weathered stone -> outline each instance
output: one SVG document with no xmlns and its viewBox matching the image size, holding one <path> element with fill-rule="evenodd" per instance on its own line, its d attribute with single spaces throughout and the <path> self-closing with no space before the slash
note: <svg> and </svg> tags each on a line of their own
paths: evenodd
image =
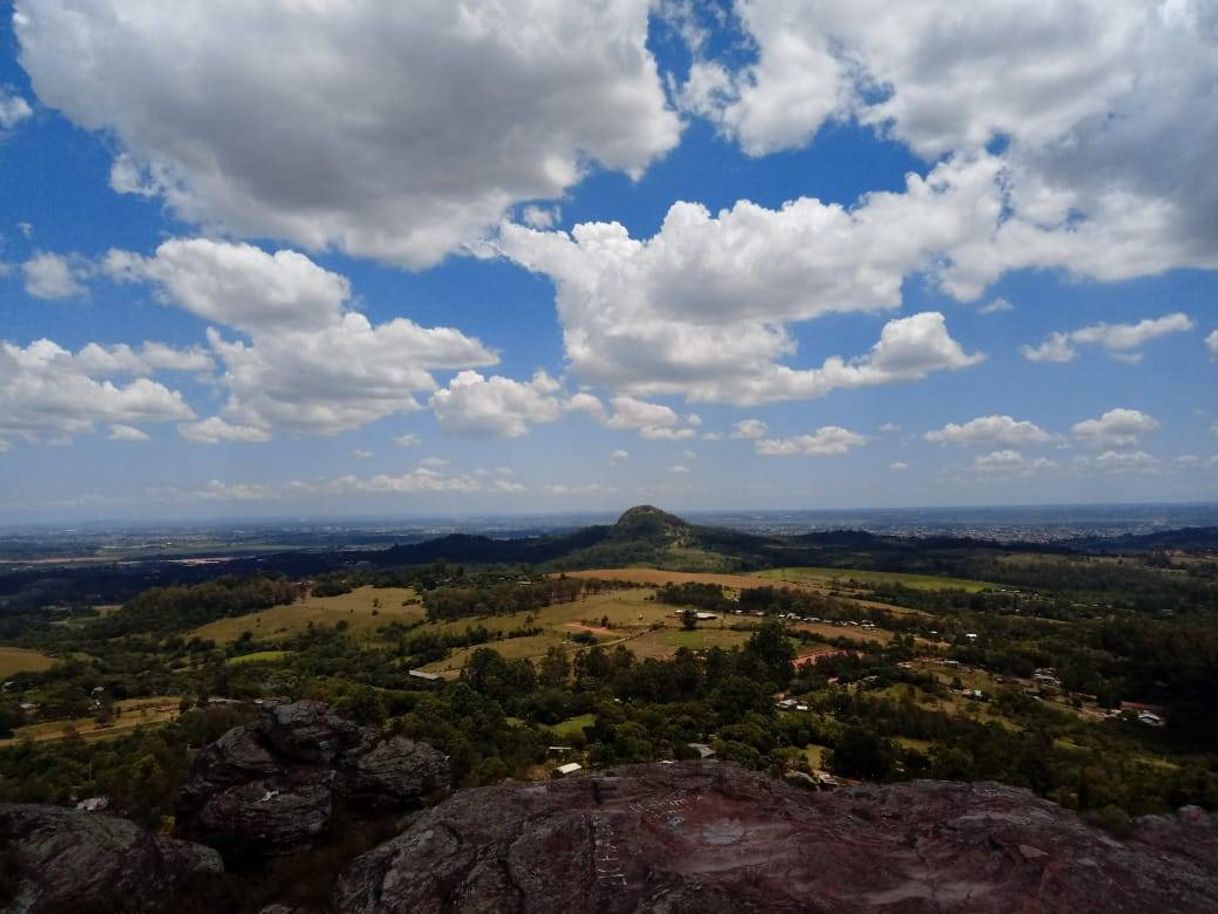
<svg viewBox="0 0 1218 914">
<path fill-rule="evenodd" d="M 336 804 L 379 811 L 418 808 L 428 799 L 444 793 L 452 786 L 448 758 L 430 746 L 398 737 L 386 738 L 375 729 L 348 721 L 320 702 L 301 701 L 266 707 L 260 720 L 232 730 L 198 753 L 179 801 L 177 834 L 219 848 L 229 862 L 244 867 L 256 865 L 262 857 L 292 853 L 318 844 L 330 831 Z"/>
<path fill-rule="evenodd" d="M 1191 814 L 1140 822 L 1135 837 L 1123 843 L 1082 822 L 1075 814 L 1024 791 L 995 785 L 928 782 L 811 792 L 724 763 L 692 762 L 624 768 L 598 777 L 464 791 L 420 815 L 404 833 L 355 860 L 340 878 L 333 907 L 337 914 L 397 914 L 407 912 L 670 912 L 942 912 L 1212 912 L 1218 909 L 1218 833 L 1212 816 Z"/>
<path fill-rule="evenodd" d="M 345 797 L 355 802 L 388 803 L 397 807 L 414 805 L 415 801 L 449 789 L 451 782 L 449 767 L 444 756 L 427 745 L 401 737 L 394 737 L 375 744 L 367 752 L 344 757 L 342 791 Z"/>
<path fill-rule="evenodd" d="M 59 914 L 66 911 L 149 910 L 164 910 L 177 891 L 189 892 L 191 880 L 224 872 L 220 856 L 212 848 L 148 833 L 127 820 L 50 806 L 0 804 L 0 854 L 4 854 L 4 873 L 16 883 L 6 886 L 3 914 Z"/>
</svg>

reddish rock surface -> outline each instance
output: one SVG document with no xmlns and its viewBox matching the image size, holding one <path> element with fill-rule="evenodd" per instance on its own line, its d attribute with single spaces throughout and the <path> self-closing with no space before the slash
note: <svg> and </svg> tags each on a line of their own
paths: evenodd
<svg viewBox="0 0 1218 914">
<path fill-rule="evenodd" d="M 1021 790 L 994 785 L 925 782 L 814 793 L 724 763 L 691 762 L 626 767 L 602 776 L 464 791 L 418 816 L 406 832 L 357 859 L 341 877 L 333 905 L 337 914 L 426 914 L 430 912 L 698 912 L 708 914 L 735 912 L 1057 912 L 1218 912 L 1218 829 L 1214 817 L 1194 810 L 1139 822 L 1136 836 L 1123 842 L 1083 823 L 1072 813 Z"/>
</svg>

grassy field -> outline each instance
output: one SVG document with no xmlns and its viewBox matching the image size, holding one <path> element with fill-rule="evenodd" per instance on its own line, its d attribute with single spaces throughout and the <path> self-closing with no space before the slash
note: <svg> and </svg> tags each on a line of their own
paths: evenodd
<svg viewBox="0 0 1218 914">
<path fill-rule="evenodd" d="M 547 631 L 541 634 L 492 642 L 454 650 L 449 657 L 426 665 L 422 669 L 428 672 L 454 675 L 468 664 L 470 655 L 476 650 L 483 647 L 493 649 L 505 659 L 512 660 L 525 658 L 536 659 L 544 656 L 551 646 L 558 646 L 573 650 L 583 646 L 575 643 L 565 641 L 562 635 L 556 632 Z"/>
<path fill-rule="evenodd" d="M 291 651 L 279 650 L 269 650 L 265 651 L 260 651 L 235 657 L 228 659 L 227 663 L 231 665 L 264 662 L 276 662 L 282 660 L 291 654 Z"/>
<path fill-rule="evenodd" d="M 815 744 L 810 744 L 803 749 L 803 753 L 809 764 L 814 769 L 823 770 L 825 766 L 825 754 L 831 751 L 828 747 L 822 746 Z"/>
<path fill-rule="evenodd" d="M 735 631 L 728 627 L 735 617 L 700 623 L 696 631 L 683 631 L 675 607 L 654 601 L 651 588 L 636 588 L 588 596 L 577 601 L 508 615 L 466 618 L 423 626 L 415 631 L 451 635 L 482 626 L 493 632 L 506 633 L 534 626 L 543 629 L 538 634 L 489 642 L 480 646 L 491 647 L 507 659 L 538 658 L 554 645 L 573 652 L 583 647 L 569 639 L 576 632 L 591 632 L 607 649 L 621 643 L 640 659 L 671 657 L 681 646 L 703 651 L 715 646 L 727 649 L 742 646 L 751 635 L 746 631 Z M 653 569 L 619 569 L 602 572 L 576 573 L 582 577 L 610 577 L 644 583 L 697 581 L 722 584 L 728 587 L 756 584 L 757 579 L 749 576 L 670 572 Z M 860 646 L 889 643 L 894 636 L 892 631 L 812 623 L 799 623 L 795 625 L 826 638 L 846 638 Z M 426 665 L 425 670 L 453 677 L 463 668 L 477 646 L 455 650 L 449 658 Z"/>
<path fill-rule="evenodd" d="M 734 590 L 754 588 L 762 585 L 755 576 L 748 574 L 728 574 L 672 571 L 643 567 L 614 569 L 567 572 L 565 576 L 575 578 L 596 578 L 610 580 L 618 580 L 656 587 L 666 584 L 699 583 L 716 584 Z M 798 586 L 800 582 L 791 582 Z"/>
<path fill-rule="evenodd" d="M 548 728 L 556 738 L 566 740 L 583 733 L 584 728 L 593 724 L 595 720 L 595 715 L 589 713 L 567 719 Z"/>
<path fill-rule="evenodd" d="M 825 587 L 849 585 L 852 581 L 862 585 L 899 584 L 911 589 L 924 590 L 960 590 L 973 593 L 995 586 L 987 583 L 956 578 L 926 575 L 821 567 L 788 567 L 755 572 L 755 577 L 791 584 Z"/>
<path fill-rule="evenodd" d="M 648 599 L 654 591 L 641 589 L 630 589 L 589 596 L 571 603 L 555 604 L 534 612 L 524 611 L 506 615 L 466 618 L 427 627 L 419 631 L 433 631 L 438 634 L 461 633 L 468 627 L 484 626 L 492 631 L 509 631 L 526 627 L 533 616 L 532 625 L 548 628 L 560 628 L 565 632 L 577 632 L 584 625 L 598 627 L 607 615 L 611 628 L 628 630 L 648 627 L 651 623 L 664 619 L 674 608 Z"/>
<path fill-rule="evenodd" d="M 251 632 L 255 640 L 282 638 L 306 630 L 310 624 L 332 626 L 341 621 L 346 621 L 352 634 L 374 640 L 378 629 L 392 622 L 414 623 L 425 615 L 422 604 L 402 605 L 418 598 L 412 588 L 376 588 L 365 586 L 335 597 L 311 597 L 301 602 L 279 606 L 251 614 L 218 620 L 194 630 L 191 634 L 223 645 L 235 641 L 246 631 Z"/>
<path fill-rule="evenodd" d="M 113 704 L 117 712 L 111 724 L 107 726 L 100 725 L 91 717 L 68 720 L 45 721 L 17 728 L 13 738 L 0 741 L 0 747 L 15 744 L 25 738 L 39 742 L 61 740 L 73 729 L 83 738 L 88 740 L 110 738 L 128 733 L 137 727 L 163 724 L 176 718 L 179 713 L 180 698 L 173 696 L 157 696 L 117 701 Z"/>
<path fill-rule="evenodd" d="M 728 649 L 741 646 L 749 639 L 750 633 L 712 627 L 700 627 L 693 631 L 666 629 L 646 633 L 631 641 L 627 646 L 641 659 L 650 657 L 659 658 L 670 656 L 679 648 L 684 647 L 699 651 L 717 647 Z"/>
<path fill-rule="evenodd" d="M 14 647 L 0 646 L 0 678 L 6 678 L 17 673 L 30 672 L 41 672 L 50 668 L 54 662 L 54 658 L 36 651 Z"/>
<path fill-rule="evenodd" d="M 851 626 L 838 626 L 827 623 L 813 623 L 797 622 L 792 625 L 792 629 L 805 631 L 826 639 L 843 638 L 861 646 L 870 642 L 886 645 L 893 640 L 894 634 L 890 631 L 879 628 L 867 629 Z"/>
</svg>

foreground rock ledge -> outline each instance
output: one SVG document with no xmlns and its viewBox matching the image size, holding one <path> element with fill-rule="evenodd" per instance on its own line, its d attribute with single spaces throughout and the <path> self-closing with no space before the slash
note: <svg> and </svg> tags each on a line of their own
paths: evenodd
<svg viewBox="0 0 1218 914">
<path fill-rule="evenodd" d="M 1020 790 L 994 785 L 921 781 L 882 787 L 857 787 L 830 793 L 812 793 L 724 763 L 689 763 L 628 766 L 599 777 L 463 791 L 420 816 L 405 833 L 358 858 L 341 877 L 333 904 L 337 914 L 424 914 L 428 912 L 725 912 L 1085 912 L 1210 912 L 1218 910 L 1218 828 L 1213 817 L 1196 810 L 1140 821 L 1135 838 L 1121 842 L 1081 822 L 1075 814 Z"/>
<path fill-rule="evenodd" d="M 311 700 L 266 706 L 258 721 L 232 729 L 201 751 L 195 760 L 179 801 L 176 835 L 218 848 L 230 862 L 248 866 L 267 856 L 290 854 L 322 842 L 330 832 L 337 803 L 372 812 L 414 809 L 446 793 L 452 784 L 448 757 L 429 745 L 400 737 L 384 736 L 377 729 L 356 724 L 337 715 L 329 706 Z"/>
<path fill-rule="evenodd" d="M 7 914 L 56 914 L 69 911 L 92 911 L 161 909 L 180 892 L 188 895 L 195 878 L 219 875 L 223 869 L 220 856 L 214 849 L 152 834 L 123 819 L 47 806 L 0 803 L 0 877 L 14 881 L 0 887 L 0 910 Z"/>
</svg>

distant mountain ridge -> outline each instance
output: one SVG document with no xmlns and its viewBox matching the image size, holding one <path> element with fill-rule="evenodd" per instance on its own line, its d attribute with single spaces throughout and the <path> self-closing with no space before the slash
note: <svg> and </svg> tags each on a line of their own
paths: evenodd
<svg viewBox="0 0 1218 914">
<path fill-rule="evenodd" d="M 731 572 L 798 566 L 815 566 L 967 576 L 960 564 L 969 556 L 1020 553 L 1055 554 L 1138 554 L 1164 549 L 1218 549 L 1218 527 L 1194 527 L 1137 535 L 1087 537 L 1062 543 L 1006 542 L 956 536 L 910 537 L 844 529 L 794 534 L 751 533 L 729 528 L 696 524 L 649 504 L 627 509 L 614 524 L 591 525 L 563 533 L 505 538 L 459 533 L 376 550 L 351 551 L 340 549 L 243 554 L 224 561 L 221 573 L 237 576 L 270 571 L 298 579 L 360 565 L 386 569 L 449 562 L 470 566 L 525 565 L 555 571 L 646 566 L 678 571 Z M 125 601 L 147 587 L 197 583 L 216 577 L 218 567 L 150 560 L 85 566 L 41 564 L 0 573 L 0 599 L 26 591 L 42 602 L 112 603 Z"/>
</svg>

